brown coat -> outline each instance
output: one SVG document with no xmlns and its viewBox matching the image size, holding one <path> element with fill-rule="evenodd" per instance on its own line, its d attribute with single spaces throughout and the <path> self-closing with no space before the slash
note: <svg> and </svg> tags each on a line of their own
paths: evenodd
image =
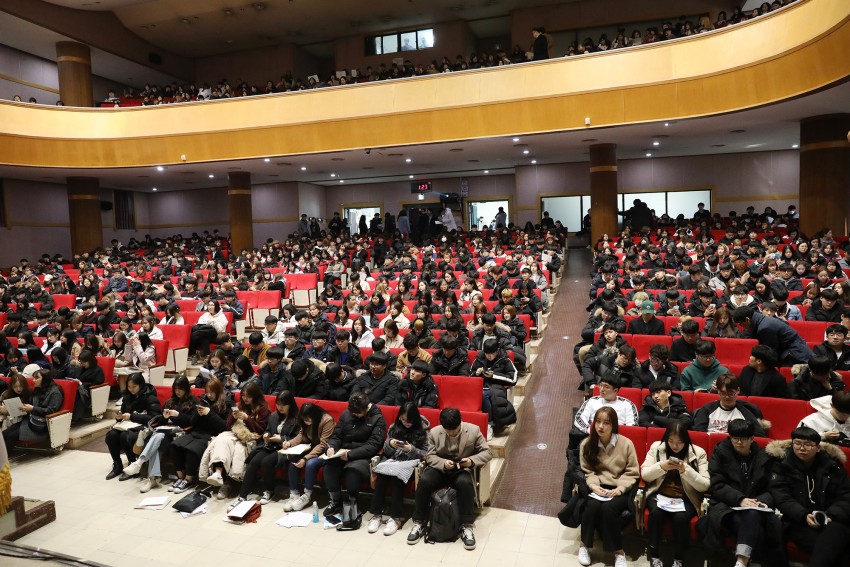
<svg viewBox="0 0 850 567">
<path fill-rule="evenodd" d="M 437 426 L 429 431 L 427 453 L 425 459 L 426 464 L 441 471 L 445 470 L 445 463 L 450 460 L 456 462 L 469 457 L 476 468 L 483 466 L 491 460 L 492 456 L 488 445 L 478 426 L 470 423 L 462 422 L 457 454 L 451 454 L 448 448 L 448 436 L 443 426 Z"/>
<path fill-rule="evenodd" d="M 402 373 L 405 369 L 405 367 L 410 366 L 409 357 L 407 350 L 402 351 L 398 356 L 396 367 L 396 372 Z M 432 355 L 420 347 L 417 356 L 417 360 L 422 360 L 430 365 L 432 359 Z"/>
<path fill-rule="evenodd" d="M 328 442 L 335 428 L 335 423 L 332 416 L 324 414 L 319 425 L 319 440 L 314 440 L 310 439 L 306 436 L 303 427 L 294 438 L 289 441 L 291 446 L 309 442 L 312 446 L 311 450 L 302 457 L 305 461 L 319 456 L 325 453 L 328 447 Z"/>
</svg>

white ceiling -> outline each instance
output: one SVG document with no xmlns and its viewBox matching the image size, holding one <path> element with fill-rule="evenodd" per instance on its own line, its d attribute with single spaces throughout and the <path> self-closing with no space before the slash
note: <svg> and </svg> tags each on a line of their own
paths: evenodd
<svg viewBox="0 0 850 567">
<path fill-rule="evenodd" d="M 305 182 L 328 186 L 339 184 L 341 179 L 348 184 L 399 181 L 424 180 L 448 177 L 489 175 L 513 172 L 516 166 L 530 165 L 533 159 L 539 165 L 557 163 L 588 161 L 588 145 L 595 143 L 617 143 L 618 159 L 650 159 L 672 156 L 787 150 L 799 142 L 799 121 L 806 117 L 836 113 L 850 113 L 850 81 L 815 94 L 779 104 L 728 115 L 727 119 L 712 117 L 666 123 L 655 123 L 525 136 L 514 142 L 511 136 L 406 147 L 382 148 L 300 156 L 270 156 L 265 159 L 169 166 L 162 173 L 151 167 L 103 170 L 91 169 L 0 167 L 0 177 L 14 178 L 62 184 L 68 176 L 99 176 L 102 187 L 151 192 L 154 186 L 160 191 L 208 188 L 226 186 L 228 171 L 250 171 L 253 183 Z"/>
</svg>

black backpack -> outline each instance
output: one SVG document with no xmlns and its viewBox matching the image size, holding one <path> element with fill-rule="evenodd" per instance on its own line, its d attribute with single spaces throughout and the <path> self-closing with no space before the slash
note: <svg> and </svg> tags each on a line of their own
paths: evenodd
<svg viewBox="0 0 850 567">
<path fill-rule="evenodd" d="M 449 487 L 436 490 L 431 497 L 431 504 L 428 524 L 425 537 L 426 543 L 445 542 L 453 542 L 457 540 L 461 530 L 460 513 L 456 489 Z"/>
</svg>

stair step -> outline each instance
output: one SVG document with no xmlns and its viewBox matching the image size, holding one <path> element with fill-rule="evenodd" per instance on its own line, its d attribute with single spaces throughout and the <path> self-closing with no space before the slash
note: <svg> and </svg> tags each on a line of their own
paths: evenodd
<svg viewBox="0 0 850 567">
<path fill-rule="evenodd" d="M 68 443 L 66 448 L 73 449 L 77 449 L 94 440 L 105 436 L 115 422 L 111 419 L 102 419 L 94 422 L 76 426 L 72 426 Z"/>
<path fill-rule="evenodd" d="M 540 338 L 535 338 L 530 341 L 526 346 L 526 352 L 530 355 L 535 355 L 539 353 L 542 339 Z"/>
<path fill-rule="evenodd" d="M 531 377 L 530 373 L 520 377 L 515 385 L 511 389 L 515 396 L 524 396 L 529 381 Z"/>
</svg>

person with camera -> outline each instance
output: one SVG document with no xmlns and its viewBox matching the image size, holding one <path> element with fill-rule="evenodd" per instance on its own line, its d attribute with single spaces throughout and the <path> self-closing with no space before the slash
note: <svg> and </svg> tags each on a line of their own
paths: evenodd
<svg viewBox="0 0 850 567">
<path fill-rule="evenodd" d="M 850 480 L 843 466 L 845 456 L 837 446 L 822 442 L 820 434 L 808 427 L 798 427 L 791 432 L 791 440 L 771 442 L 766 449 L 767 453 L 780 460 L 771 478 L 770 491 L 775 501 L 776 507 L 782 514 L 782 520 L 786 538 L 810 554 L 809 567 L 824 567 L 837 565 L 850 546 Z"/>
<path fill-rule="evenodd" d="M 478 426 L 463 422 L 460 411 L 455 408 L 445 408 L 440 413 L 440 425 L 429 431 L 425 461 L 427 466 L 420 478 L 415 495 L 415 509 L 413 517 L 413 525 L 407 539 L 409 545 L 415 545 L 425 533 L 432 492 L 447 484 L 457 491 L 461 526 L 461 539 L 466 550 L 474 550 L 476 543 L 473 530 L 474 517 L 475 484 L 472 474 L 472 470 L 486 465 L 492 457 L 488 444 Z"/>
</svg>

